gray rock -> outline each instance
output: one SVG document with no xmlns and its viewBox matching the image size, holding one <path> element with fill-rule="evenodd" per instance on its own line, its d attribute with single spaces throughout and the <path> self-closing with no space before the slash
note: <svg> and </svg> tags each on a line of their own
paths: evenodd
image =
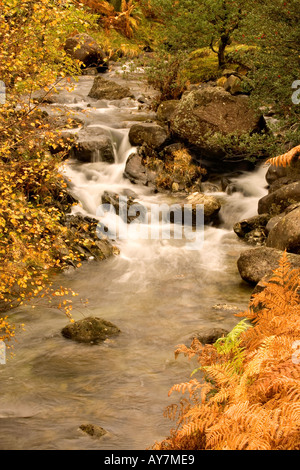
<svg viewBox="0 0 300 470">
<path fill-rule="evenodd" d="M 95 127 L 88 127 L 79 131 L 76 136 L 76 142 L 72 148 L 70 154 L 71 157 L 76 159 L 79 161 L 84 163 L 91 162 L 103 161 L 109 163 L 114 163 L 115 159 L 114 150 L 113 145 L 111 139 L 103 129 Z"/>
<path fill-rule="evenodd" d="M 140 204 L 135 203 L 136 194 L 132 191 L 128 190 L 127 192 L 126 190 L 118 194 L 106 191 L 104 193 L 102 196 L 102 204 L 105 204 L 113 206 L 115 210 L 117 215 L 121 215 L 125 218 L 124 222 L 130 223 L 138 217 L 142 216 L 146 217 L 147 211 L 145 207 Z M 134 213 L 137 215 L 130 215 Z"/>
<path fill-rule="evenodd" d="M 268 213 L 274 216 L 279 214 L 283 212 L 286 208 L 292 204 L 300 202 L 300 181 L 298 181 L 284 186 L 260 199 L 258 205 L 258 213 L 263 214 Z"/>
<path fill-rule="evenodd" d="M 146 123 L 142 123 L 140 124 L 134 124 L 131 128 L 129 132 L 129 138 L 131 145 L 136 146 L 140 146 L 144 144 L 148 146 L 153 149 L 157 149 L 163 145 L 166 141 L 168 137 L 166 130 L 162 127 L 156 124 Z"/>
<path fill-rule="evenodd" d="M 274 183 L 275 181 L 279 179 L 287 176 L 287 169 L 288 168 L 271 165 L 270 165 L 266 174 L 266 180 L 270 185 Z"/>
<path fill-rule="evenodd" d="M 258 247 L 243 252 L 240 256 L 237 263 L 238 269 L 242 279 L 251 284 L 257 284 L 263 277 L 271 275 L 274 270 L 278 268 L 280 259 L 283 255 L 283 251 L 268 247 Z M 300 255 L 289 254 L 289 259 L 293 267 L 300 268 Z"/>
<path fill-rule="evenodd" d="M 207 159 L 215 161 L 223 161 L 226 157 L 226 153 L 216 142 L 208 141 L 209 136 L 214 137 L 218 134 L 227 135 L 233 133 L 240 135 L 259 130 L 264 126 L 261 117 L 257 117 L 249 106 L 247 97 L 243 95 L 233 96 L 220 87 L 203 86 L 196 90 L 186 94 L 184 96 L 179 103 L 171 120 L 171 131 L 174 136 L 195 146 Z"/>
<path fill-rule="evenodd" d="M 73 340 L 78 342 L 85 343 L 92 343 L 96 344 L 103 341 L 112 336 L 118 335 L 121 331 L 115 325 L 108 321 L 95 317 L 89 317 L 82 320 L 69 324 L 62 329 L 62 334 L 65 338 Z"/>
<path fill-rule="evenodd" d="M 224 85 L 224 89 L 233 95 L 237 94 L 242 92 L 242 81 L 239 77 L 232 75 L 230 75 L 227 79 Z"/>
<path fill-rule="evenodd" d="M 110 80 L 107 80 L 100 76 L 96 76 L 94 80 L 93 86 L 88 95 L 91 98 L 99 100 L 103 99 L 114 100 L 119 100 L 128 97 L 133 97 L 133 95 L 129 89 L 118 84 Z"/>
<path fill-rule="evenodd" d="M 275 248 L 281 250 L 286 250 L 291 253 L 300 254 L 300 206 L 285 215 L 278 221 L 270 231 L 266 243 L 267 247 Z"/>
<path fill-rule="evenodd" d="M 139 154 L 135 153 L 132 153 L 128 158 L 126 164 L 124 173 L 124 177 L 129 179 L 133 184 L 141 184 L 146 185 L 148 181 L 148 173 L 146 168 L 142 163 L 142 158 Z"/>
<path fill-rule="evenodd" d="M 269 193 L 270 194 L 276 191 L 281 188 L 290 184 L 298 181 L 299 179 L 296 174 L 293 178 L 293 176 L 286 176 L 278 179 L 271 184 L 268 191 Z"/>
<path fill-rule="evenodd" d="M 260 227 L 253 230 L 246 234 L 244 240 L 250 245 L 256 246 L 260 246 L 264 245 L 267 237 L 267 234 L 265 228 Z"/>
</svg>

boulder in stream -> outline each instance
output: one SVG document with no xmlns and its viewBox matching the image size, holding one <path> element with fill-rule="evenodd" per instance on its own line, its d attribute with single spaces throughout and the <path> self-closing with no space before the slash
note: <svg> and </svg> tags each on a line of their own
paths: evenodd
<svg viewBox="0 0 300 470">
<path fill-rule="evenodd" d="M 264 128 L 265 124 L 261 116 L 256 116 L 250 107 L 248 97 L 244 95 L 233 96 L 221 87 L 217 87 L 206 85 L 202 85 L 196 89 L 184 95 L 176 108 L 171 120 L 171 133 L 177 138 L 195 146 L 200 153 L 206 160 L 219 165 L 226 160 L 226 153 L 214 138 L 218 135 L 225 135 L 235 134 L 239 136 L 250 133 L 257 132 Z"/>
<path fill-rule="evenodd" d="M 283 251 L 268 247 L 258 247 L 242 252 L 238 260 L 237 264 L 239 272 L 243 280 L 244 280 L 250 284 L 257 284 L 260 280 L 266 276 L 270 276 L 274 270 L 278 268 L 280 259 L 283 255 Z M 294 268 L 300 268 L 300 255 L 294 254 L 288 254 L 289 261 Z"/>
<path fill-rule="evenodd" d="M 87 127 L 80 130 L 75 136 L 75 142 L 71 150 L 70 155 L 73 158 L 83 163 L 96 162 L 101 161 L 109 163 L 114 163 L 115 157 L 112 140 L 108 133 L 100 127 Z"/>
<path fill-rule="evenodd" d="M 157 149 L 163 146 L 168 138 L 168 134 L 165 129 L 161 126 L 156 124 L 150 123 L 142 123 L 138 124 L 134 124 L 130 129 L 129 134 L 129 140 L 132 146 L 140 146 L 144 144 L 153 149 Z"/>
<path fill-rule="evenodd" d="M 108 433 L 107 432 L 103 427 L 95 425 L 91 424 L 83 424 L 78 428 L 82 431 L 92 437 L 100 439 L 101 438 Z"/>
<path fill-rule="evenodd" d="M 271 217 L 267 214 L 262 214 L 249 218 L 250 219 L 245 219 L 235 224 L 233 228 L 235 233 L 241 238 L 245 240 L 248 243 L 252 245 L 264 245 L 267 235 L 266 225 Z"/>
<path fill-rule="evenodd" d="M 114 100 L 119 100 L 128 97 L 134 98 L 132 92 L 126 87 L 124 87 L 113 81 L 104 79 L 102 76 L 96 76 L 92 87 L 88 95 L 91 98 L 99 100 L 103 99 Z"/>
<path fill-rule="evenodd" d="M 210 328 L 201 332 L 197 332 L 193 337 L 192 339 L 197 338 L 203 345 L 208 344 L 213 344 L 220 338 L 224 337 L 228 335 L 229 331 L 219 327 L 214 327 L 216 328 Z"/>
<path fill-rule="evenodd" d="M 119 194 L 107 191 L 104 192 L 102 196 L 102 204 L 112 206 L 115 210 L 117 215 L 122 216 L 124 222 L 130 223 L 134 220 L 141 215 L 142 217 L 146 217 L 147 209 L 141 204 L 136 203 L 135 200 L 137 196 L 133 191 L 129 190 L 124 190 Z"/>
<path fill-rule="evenodd" d="M 120 332 L 119 328 L 110 322 L 96 317 L 89 317 L 69 324 L 62 329 L 62 334 L 65 338 L 73 340 L 82 343 L 91 343 L 96 344 L 100 342 L 105 341 L 109 337 L 118 335 Z"/>
<path fill-rule="evenodd" d="M 192 205 L 193 216 L 195 214 L 197 209 L 197 205 L 203 205 L 204 209 L 204 222 L 207 224 L 216 221 L 218 217 L 219 212 L 221 208 L 221 202 L 217 197 L 210 195 L 205 194 L 198 192 L 192 194 L 185 199 L 181 205 L 183 209 L 185 205 Z"/>
</svg>

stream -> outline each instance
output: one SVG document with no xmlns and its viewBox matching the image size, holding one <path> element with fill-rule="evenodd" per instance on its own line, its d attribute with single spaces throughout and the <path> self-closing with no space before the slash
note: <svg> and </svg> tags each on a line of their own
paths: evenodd
<svg viewBox="0 0 300 470">
<path fill-rule="evenodd" d="M 145 449 L 168 435 L 172 423 L 162 415 L 165 407 L 177 401 L 176 393 L 168 399 L 168 392 L 173 384 L 187 381 L 196 364 L 180 356 L 176 361 L 173 353 L 178 344 L 188 344 L 194 333 L 213 327 L 220 327 L 229 330 L 239 321 L 233 313 L 246 309 L 252 289 L 241 280 L 236 265 L 239 253 L 249 247 L 239 240 L 232 229 L 234 223 L 257 214 L 257 201 L 267 193 L 265 178 L 266 169 L 262 167 L 251 173 L 243 173 L 234 180 L 239 190 L 231 195 L 223 193 L 212 193 L 223 199 L 220 227 L 205 226 L 204 244 L 197 250 L 187 250 L 183 240 L 143 240 L 130 237 L 115 242 L 121 254 L 99 263 L 92 260 L 76 270 L 71 269 L 56 278 L 55 283 L 72 289 L 79 294 L 74 303 L 74 319 L 96 316 L 112 322 L 120 328 L 122 334 L 99 345 L 79 344 L 63 338 L 60 332 L 68 321 L 60 311 L 41 301 L 34 309 L 25 306 L 15 309 L 11 314 L 11 320 L 17 324 L 25 323 L 25 331 L 18 331 L 12 358 L 8 353 L 7 364 L 0 366 L 1 389 L 0 410 L 1 449 L 134 450 Z M 128 139 L 129 128 L 133 123 L 151 118 L 152 114 L 133 99 L 126 99 L 116 102 L 105 100 L 94 109 L 86 97 L 95 77 L 83 75 L 75 87 L 74 96 L 65 106 L 72 111 L 86 114 L 86 125 L 102 127 L 112 137 L 115 153 L 115 164 L 96 161 L 90 163 L 68 162 L 62 171 L 71 181 L 71 191 L 80 202 L 73 212 L 95 217 L 103 192 L 107 190 L 118 193 L 126 188 L 138 194 L 138 201 L 147 206 L 171 201 L 167 194 L 155 194 L 147 187 L 132 184 L 123 176 L 126 160 L 133 151 Z M 109 432 L 99 441 L 79 431 L 79 425 L 89 423 L 99 425 Z M 141 82 L 135 79 L 127 84 L 137 93 L 143 91 Z M 124 79 L 114 71 L 106 76 L 120 82 Z"/>
</svg>

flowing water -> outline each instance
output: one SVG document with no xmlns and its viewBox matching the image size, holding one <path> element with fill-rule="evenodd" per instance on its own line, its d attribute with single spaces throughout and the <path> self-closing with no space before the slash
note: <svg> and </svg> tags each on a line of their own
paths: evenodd
<svg viewBox="0 0 300 470">
<path fill-rule="evenodd" d="M 239 190 L 231 196 L 224 193 L 216 194 L 224 200 L 221 212 L 222 223 L 218 228 L 206 226 L 203 246 L 190 251 L 182 240 L 140 240 L 133 237 L 116 242 L 121 254 L 98 264 L 92 261 L 75 270 L 71 270 L 59 276 L 57 283 L 71 288 L 79 294 L 80 299 L 88 299 L 88 303 L 75 301 L 75 320 L 92 315 L 101 317 L 114 323 L 122 330 L 120 335 L 99 345 L 79 344 L 63 338 L 60 332 L 67 322 L 62 313 L 44 303 L 33 309 L 26 307 L 18 308 L 11 315 L 16 324 L 26 323 L 25 332 L 19 331 L 13 357 L 8 357 L 7 364 L 0 366 L 1 389 L 0 414 L 1 449 L 144 449 L 167 435 L 171 424 L 163 415 L 164 408 L 178 399 L 175 395 L 168 399 L 168 391 L 174 383 L 187 381 L 195 365 L 182 357 L 174 360 L 174 349 L 180 343 L 188 344 L 193 333 L 217 326 L 230 330 L 239 320 L 232 314 L 247 307 L 251 289 L 241 281 L 236 265 L 239 254 L 246 247 L 232 231 L 233 223 L 257 213 L 257 200 L 265 194 L 265 169 L 261 168 L 255 172 L 242 174 L 235 181 Z M 63 170 L 71 182 L 71 190 L 81 202 L 73 211 L 94 217 L 105 189 L 119 194 L 124 189 L 135 190 L 141 203 L 148 206 L 170 200 L 170 196 L 153 194 L 148 188 L 132 184 L 123 177 L 125 162 L 132 149 L 128 140 L 128 129 L 131 123 L 147 117 L 147 112 L 138 109 L 138 103 L 132 99 L 117 103 L 106 101 L 88 115 L 88 125 L 101 127 L 111 136 L 115 150 L 115 164 L 99 162 L 96 155 L 93 163 L 81 164 L 70 161 Z M 84 77 L 77 87 L 84 97 L 68 106 L 77 110 L 88 109 L 88 100 L 84 98 L 92 84 L 92 77 Z M 88 423 L 100 425 L 109 432 L 103 439 L 96 440 L 79 431 L 79 425 Z"/>
</svg>

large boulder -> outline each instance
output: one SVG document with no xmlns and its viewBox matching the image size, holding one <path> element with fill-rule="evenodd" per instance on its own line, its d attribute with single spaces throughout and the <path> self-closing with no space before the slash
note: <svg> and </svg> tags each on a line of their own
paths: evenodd
<svg viewBox="0 0 300 470">
<path fill-rule="evenodd" d="M 67 39 L 64 47 L 65 51 L 74 59 L 81 61 L 85 67 L 92 67 L 103 66 L 107 68 L 106 56 L 96 41 L 92 37 L 87 34 L 78 34 L 74 36 Z"/>
<path fill-rule="evenodd" d="M 88 95 L 91 98 L 99 100 L 103 99 L 114 100 L 120 100 L 129 97 L 134 97 L 128 87 L 124 87 L 113 81 L 107 80 L 100 76 L 96 76 L 92 87 Z"/>
<path fill-rule="evenodd" d="M 292 253 L 300 254 L 300 207 L 297 208 L 289 212 L 280 219 L 270 231 L 267 240 L 266 244 L 268 247 L 275 248 L 281 250 L 286 250 Z"/>
<path fill-rule="evenodd" d="M 283 212 L 287 207 L 293 204 L 300 202 L 300 181 L 285 185 L 281 187 L 277 190 L 265 196 L 259 200 L 258 207 L 258 213 L 263 214 L 268 213 L 274 216 L 279 214 Z"/>
<path fill-rule="evenodd" d="M 95 317 L 89 317 L 73 323 L 69 323 L 67 326 L 62 329 L 62 334 L 65 338 L 74 340 L 75 341 L 83 343 L 98 343 L 103 341 L 112 336 L 118 335 L 121 331 L 115 325 L 108 321 Z"/>
<path fill-rule="evenodd" d="M 283 255 L 283 251 L 268 247 L 258 247 L 242 252 L 237 263 L 238 269 L 242 279 L 251 284 L 257 284 L 260 280 L 266 276 L 270 276 L 274 270 L 278 268 L 280 259 Z M 288 256 L 291 263 L 294 268 L 300 268 L 300 256 L 295 254 L 289 254 Z"/>
<path fill-rule="evenodd" d="M 166 141 L 168 137 L 168 134 L 164 128 L 156 124 L 148 123 L 142 123 L 138 124 L 134 124 L 130 129 L 129 134 L 129 140 L 132 146 L 140 146 L 144 144 L 151 148 L 156 149 L 160 148 Z"/>
<path fill-rule="evenodd" d="M 214 139 L 218 134 L 227 135 L 234 133 L 239 136 L 261 130 L 264 125 L 263 119 L 255 115 L 249 105 L 248 97 L 244 95 L 234 96 L 227 92 L 222 87 L 202 86 L 197 89 L 185 94 L 178 105 L 171 120 L 171 131 L 174 136 L 195 146 L 203 156 L 212 161 L 219 161 L 225 159 L 226 154 L 219 144 Z"/>
</svg>

